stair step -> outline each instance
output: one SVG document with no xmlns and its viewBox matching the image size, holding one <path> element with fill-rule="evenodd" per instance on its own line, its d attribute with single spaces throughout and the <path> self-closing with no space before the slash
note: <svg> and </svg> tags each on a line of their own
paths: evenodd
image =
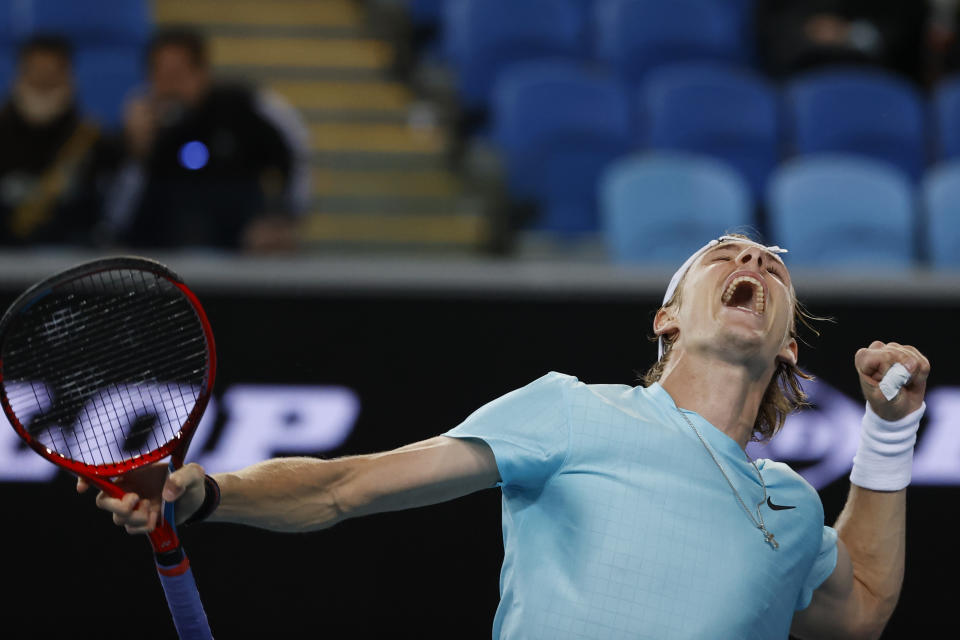
<svg viewBox="0 0 960 640">
<path fill-rule="evenodd" d="M 325 213 L 309 214 L 303 221 L 300 232 L 304 242 L 308 244 L 320 243 L 396 245 L 400 244 L 429 245 L 451 245 L 479 247 L 486 242 L 488 235 L 488 222 L 483 216 L 468 214 L 411 214 L 405 215 L 385 214 Z"/>
<path fill-rule="evenodd" d="M 229 25 L 264 26 L 287 26 L 294 25 L 341 28 L 359 28 L 363 23 L 363 14 L 355 3 L 348 0 L 271 0 L 267 2 L 256 0 L 232 0 L 228 3 L 223 0 L 154 0 L 154 16 L 157 23 L 190 23 L 199 27 Z"/>
<path fill-rule="evenodd" d="M 221 35 L 210 38 L 211 56 L 214 65 L 235 68 L 239 67 L 276 69 L 281 68 L 313 71 L 326 69 L 380 71 L 387 69 L 392 62 L 393 52 L 389 43 L 373 39 L 355 38 L 321 39 L 317 38 L 285 38 L 226 36 Z"/>
<path fill-rule="evenodd" d="M 296 80 L 279 80 L 268 83 L 270 87 L 285 98 L 295 107 L 301 110 L 334 111 L 356 109 L 370 111 L 401 111 L 405 112 L 411 100 L 411 91 L 402 84 L 385 82 L 331 82 Z"/>
<path fill-rule="evenodd" d="M 314 209 L 318 212 L 334 212 L 348 214 L 369 214 L 378 213 L 394 215 L 423 214 L 446 214 L 452 211 L 460 210 L 460 198 L 456 197 L 450 198 L 399 197 L 394 195 L 384 196 L 370 196 L 348 195 L 346 196 L 329 196 L 314 198 Z"/>
<path fill-rule="evenodd" d="M 384 197 L 449 198 L 456 197 L 461 191 L 461 184 L 455 175 L 446 171 L 431 170 L 423 171 L 353 171 L 334 169 L 314 169 L 312 176 L 313 191 L 316 197 L 338 197 L 356 195 L 371 197 Z"/>
<path fill-rule="evenodd" d="M 447 148 L 447 136 L 439 129 L 434 128 L 418 129 L 402 125 L 378 123 L 322 123 L 310 125 L 311 141 L 311 148 L 318 152 L 368 152 L 424 154 L 443 154 Z"/>
<path fill-rule="evenodd" d="M 353 151 L 322 151 L 314 150 L 311 154 L 311 164 L 315 168 L 374 171 L 387 170 L 441 170 L 447 167 L 447 158 L 445 154 L 433 153 L 392 153 Z"/>
</svg>

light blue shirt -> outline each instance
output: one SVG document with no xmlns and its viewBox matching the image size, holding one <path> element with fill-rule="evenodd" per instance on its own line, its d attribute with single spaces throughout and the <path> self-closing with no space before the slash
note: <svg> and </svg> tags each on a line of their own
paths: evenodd
<svg viewBox="0 0 960 640">
<path fill-rule="evenodd" d="M 461 438 L 480 438 L 492 448 L 502 481 L 502 521 L 505 555 L 500 578 L 501 600 L 495 616 L 492 637 L 504 640 L 628 639 L 673 640 L 694 639 L 787 638 L 794 611 L 808 606 L 812 593 L 832 572 L 837 561 L 836 532 L 825 525 L 822 504 L 816 491 L 786 464 L 757 460 L 772 504 L 794 508 L 775 510 L 765 504 L 761 510 L 766 527 L 776 536 L 780 549 L 773 549 L 746 513 L 697 436 L 662 386 L 587 385 L 570 376 L 553 372 L 482 407 L 445 435 Z M 764 497 L 758 474 L 736 442 L 695 413 L 684 411 L 712 448 L 749 508 Z"/>
</svg>

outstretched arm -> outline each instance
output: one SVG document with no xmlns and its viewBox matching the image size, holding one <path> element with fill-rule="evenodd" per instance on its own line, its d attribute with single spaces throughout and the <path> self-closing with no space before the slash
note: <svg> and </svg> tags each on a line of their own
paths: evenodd
<svg viewBox="0 0 960 640">
<path fill-rule="evenodd" d="M 926 358 L 914 348 L 893 343 L 875 342 L 857 353 L 856 364 L 863 392 L 869 406 L 861 446 L 858 451 L 848 500 L 835 526 L 838 534 L 838 559 L 834 573 L 815 591 L 809 606 L 795 615 L 791 634 L 801 638 L 878 638 L 894 610 L 899 596 L 904 574 L 906 496 L 905 486 L 909 481 L 912 449 L 930 367 Z M 903 364 L 912 375 L 910 380 L 892 401 L 887 401 L 877 387 L 887 370 L 896 362 Z M 882 432 L 872 433 L 867 421 L 873 421 Z"/>
<path fill-rule="evenodd" d="M 324 529 L 351 517 L 428 505 L 449 500 L 495 485 L 499 477 L 493 453 L 483 441 L 440 436 L 387 452 L 326 460 L 311 458 L 278 458 L 255 464 L 236 472 L 214 475 L 221 488 L 221 504 L 210 517 L 211 521 L 240 523 L 272 530 L 298 532 Z M 132 533 L 148 532 L 154 527 L 160 507 L 159 490 L 150 491 L 151 478 L 131 479 L 130 494 L 118 500 L 101 493 L 97 499 L 98 506 L 114 514 L 114 521 Z M 204 469 L 191 463 L 169 476 L 163 485 L 163 499 L 177 501 L 177 521 L 183 522 L 201 505 L 204 492 Z M 161 466 L 147 469 L 156 476 L 164 471 Z M 81 480 L 77 489 L 84 491 L 87 485 Z"/>
</svg>

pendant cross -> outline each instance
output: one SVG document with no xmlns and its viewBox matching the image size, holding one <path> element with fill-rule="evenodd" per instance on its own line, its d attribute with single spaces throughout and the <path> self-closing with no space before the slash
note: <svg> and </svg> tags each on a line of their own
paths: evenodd
<svg viewBox="0 0 960 640">
<path fill-rule="evenodd" d="M 773 534 L 765 530 L 763 530 L 765 541 L 771 545 L 773 549 L 779 549 L 779 544 L 775 539 Z"/>
</svg>

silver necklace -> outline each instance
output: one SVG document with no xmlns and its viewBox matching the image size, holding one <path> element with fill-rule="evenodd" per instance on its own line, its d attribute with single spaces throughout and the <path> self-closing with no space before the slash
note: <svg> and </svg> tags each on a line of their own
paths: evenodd
<svg viewBox="0 0 960 640">
<path fill-rule="evenodd" d="M 763 490 L 763 497 L 757 505 L 756 510 L 757 517 L 755 518 L 734 485 L 714 452 L 693 422 L 678 408 L 678 412 L 681 416 L 693 430 L 729 485 L 741 506 L 755 526 L 763 533 L 765 541 L 775 549 L 779 549 L 779 545 L 774 536 L 765 526 L 760 508 L 767 501 L 767 492 L 765 483 L 757 465 L 753 460 L 746 456 L 758 474 Z"/>
</svg>

